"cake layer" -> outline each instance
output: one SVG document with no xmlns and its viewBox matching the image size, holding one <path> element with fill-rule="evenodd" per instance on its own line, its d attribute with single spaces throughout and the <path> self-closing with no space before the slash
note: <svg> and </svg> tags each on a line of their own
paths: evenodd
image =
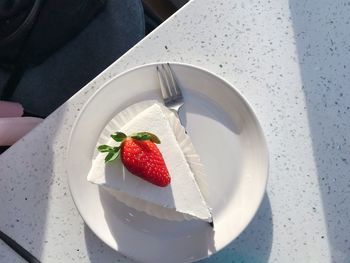
<svg viewBox="0 0 350 263">
<path fill-rule="evenodd" d="M 120 130 L 127 134 L 143 131 L 148 131 L 157 135 L 161 139 L 161 144 L 157 145 L 161 151 L 171 177 L 171 184 L 164 188 L 153 185 L 140 178 L 133 175 L 126 170 L 119 159 L 109 164 L 104 163 L 105 154 L 98 154 L 94 161 L 88 177 L 88 181 L 107 187 L 111 189 L 165 208 L 192 216 L 207 221 L 211 221 L 211 214 L 203 197 L 193 174 L 181 149 L 168 120 L 162 110 L 160 105 L 154 104 L 141 112 L 123 126 Z M 110 139 L 107 144 L 110 145 L 118 145 L 115 141 Z"/>
</svg>

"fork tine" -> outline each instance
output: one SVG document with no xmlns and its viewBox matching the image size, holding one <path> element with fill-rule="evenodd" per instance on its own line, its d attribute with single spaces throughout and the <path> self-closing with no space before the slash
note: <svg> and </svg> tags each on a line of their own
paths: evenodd
<svg viewBox="0 0 350 263">
<path fill-rule="evenodd" d="M 156 66 L 158 76 L 162 93 L 164 105 L 174 112 L 177 116 L 181 107 L 183 106 L 184 102 L 181 91 L 176 82 L 171 68 L 169 64 L 169 63 L 165 64 L 161 64 Z"/>
<path fill-rule="evenodd" d="M 173 89 L 171 81 L 169 78 L 169 75 L 165 66 L 165 64 L 162 64 L 162 73 L 163 73 L 162 75 L 164 78 L 166 82 L 166 85 L 165 86 L 167 87 L 169 95 L 170 95 L 170 99 L 173 99 L 174 96 L 176 96 L 176 94 L 174 90 Z"/>
<path fill-rule="evenodd" d="M 156 66 L 159 82 L 161 87 L 161 91 L 163 99 L 165 100 L 169 98 L 171 96 L 168 90 L 167 86 L 164 82 L 164 75 L 161 71 L 160 67 L 158 65 Z"/>
<path fill-rule="evenodd" d="M 182 94 L 181 90 L 178 86 L 175 80 L 173 72 L 169 63 L 167 63 L 166 65 L 167 73 L 169 74 L 167 74 L 170 78 L 171 85 L 174 92 L 176 96 L 182 98 Z"/>
</svg>

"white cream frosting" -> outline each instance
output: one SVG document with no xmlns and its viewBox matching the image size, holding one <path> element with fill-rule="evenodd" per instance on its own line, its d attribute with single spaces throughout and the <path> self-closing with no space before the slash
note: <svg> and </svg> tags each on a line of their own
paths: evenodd
<svg viewBox="0 0 350 263">
<path fill-rule="evenodd" d="M 179 122 L 169 117 L 169 110 L 157 103 L 152 103 L 152 105 L 143 110 L 130 120 L 125 123 L 122 127 L 118 127 L 118 131 L 130 134 L 141 131 L 147 131 L 155 134 L 161 139 L 161 144 L 157 145 L 163 156 L 171 177 L 171 184 L 166 187 L 158 187 L 132 174 L 126 170 L 119 159 L 109 164 L 104 163 L 105 154 L 99 153 L 94 160 L 87 179 L 91 182 L 106 187 L 121 201 L 132 207 L 160 218 L 164 218 L 172 220 L 179 220 L 195 218 L 201 219 L 207 221 L 211 221 L 211 214 L 205 200 L 205 184 L 199 158 L 195 153 L 193 146 L 183 128 L 178 128 Z M 113 119 L 117 122 L 124 122 L 125 112 L 123 114 L 119 114 Z M 117 145 L 118 143 L 111 139 L 102 138 L 107 145 Z M 182 148 L 187 148 L 186 152 L 193 153 L 185 157 L 185 155 Z M 193 164 L 189 167 L 188 159 Z M 193 174 L 192 170 L 197 171 L 196 175 Z M 203 188 L 202 193 L 200 187 Z M 179 138 L 181 141 L 179 145 Z"/>
</svg>

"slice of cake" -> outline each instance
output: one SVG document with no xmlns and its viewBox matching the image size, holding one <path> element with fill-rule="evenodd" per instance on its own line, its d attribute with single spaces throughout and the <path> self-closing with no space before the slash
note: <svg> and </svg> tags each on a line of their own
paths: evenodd
<svg viewBox="0 0 350 263">
<path fill-rule="evenodd" d="M 152 204 L 169 210 L 169 212 L 176 212 L 188 215 L 192 217 L 211 222 L 212 220 L 210 211 L 187 161 L 181 149 L 168 120 L 162 110 L 160 105 L 155 104 L 143 110 L 118 130 L 126 134 L 133 134 L 142 131 L 150 132 L 157 135 L 161 142 L 157 145 L 162 155 L 171 178 L 171 183 L 165 187 L 160 187 L 152 184 L 130 173 L 123 165 L 119 158 L 110 163 L 103 163 L 107 154 L 99 153 L 94 161 L 88 177 L 88 181 L 101 185 L 110 189 L 121 195 L 127 195 L 134 198 L 146 201 Z M 118 143 L 112 139 L 107 144 L 113 146 L 118 146 Z"/>
</svg>

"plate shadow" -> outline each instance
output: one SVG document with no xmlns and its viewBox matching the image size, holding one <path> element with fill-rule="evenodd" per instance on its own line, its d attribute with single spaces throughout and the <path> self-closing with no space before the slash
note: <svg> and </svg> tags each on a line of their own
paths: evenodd
<svg viewBox="0 0 350 263">
<path fill-rule="evenodd" d="M 255 216 L 248 226 L 238 238 L 231 243 L 226 248 L 206 259 L 199 261 L 201 263 L 222 263 L 231 262 L 236 263 L 240 262 L 251 263 L 261 263 L 268 262 L 272 245 L 273 233 L 273 224 L 271 207 L 268 195 L 266 193 L 260 207 Z"/>
</svg>

